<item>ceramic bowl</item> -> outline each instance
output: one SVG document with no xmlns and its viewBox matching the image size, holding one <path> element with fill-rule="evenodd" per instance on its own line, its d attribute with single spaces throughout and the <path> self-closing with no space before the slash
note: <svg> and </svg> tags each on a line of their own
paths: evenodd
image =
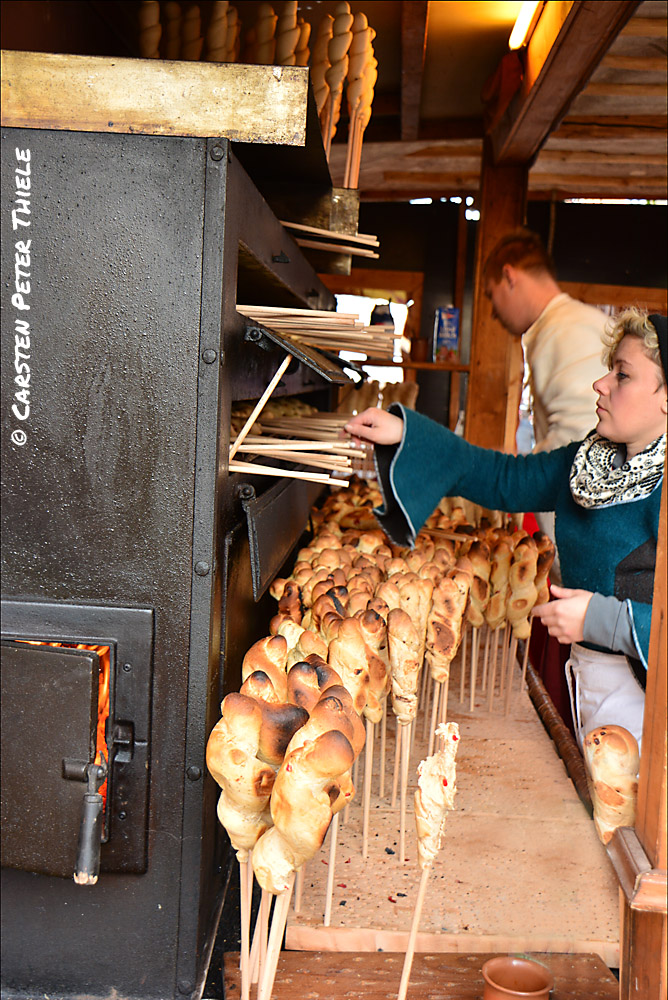
<svg viewBox="0 0 668 1000">
<path fill-rule="evenodd" d="M 483 1000 L 513 1000 L 513 998 L 531 998 L 531 1000 L 547 1000 L 554 983 L 553 975 L 546 967 L 534 961 L 506 956 L 496 956 L 483 964 L 482 972 L 485 982 Z"/>
</svg>

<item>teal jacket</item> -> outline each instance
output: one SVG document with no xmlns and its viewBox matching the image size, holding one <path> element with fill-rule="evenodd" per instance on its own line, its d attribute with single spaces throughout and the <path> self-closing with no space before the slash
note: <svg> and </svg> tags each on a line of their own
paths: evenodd
<svg viewBox="0 0 668 1000">
<path fill-rule="evenodd" d="M 615 597 L 628 605 L 637 655 L 646 671 L 649 642 L 654 572 L 661 491 L 660 485 L 645 499 L 604 508 L 582 508 L 571 498 L 569 474 L 579 441 L 553 451 L 517 456 L 473 446 L 429 418 L 395 404 L 391 409 L 404 419 L 403 439 L 397 446 L 375 446 L 375 461 L 385 504 L 374 511 L 387 534 L 399 545 L 412 545 L 419 530 L 443 496 L 462 496 L 485 507 L 510 512 L 555 511 L 555 540 L 560 558 L 563 586 Z"/>
</svg>

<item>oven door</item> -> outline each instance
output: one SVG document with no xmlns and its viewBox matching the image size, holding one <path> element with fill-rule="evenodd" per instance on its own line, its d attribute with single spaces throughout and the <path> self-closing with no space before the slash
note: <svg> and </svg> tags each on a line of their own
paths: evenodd
<svg viewBox="0 0 668 1000">
<path fill-rule="evenodd" d="M 2 866 L 71 878 L 76 868 L 84 796 L 87 792 L 86 769 L 95 760 L 100 665 L 98 653 L 91 651 L 2 641 L 1 692 L 2 753 L 0 760 L 1 778 Z"/>
</svg>

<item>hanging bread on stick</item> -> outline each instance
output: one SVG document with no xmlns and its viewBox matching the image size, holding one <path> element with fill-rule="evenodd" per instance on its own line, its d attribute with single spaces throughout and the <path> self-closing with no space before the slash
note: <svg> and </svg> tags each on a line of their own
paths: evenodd
<svg viewBox="0 0 668 1000">
<path fill-rule="evenodd" d="M 444 683 L 449 679 L 450 666 L 459 647 L 462 635 L 462 627 L 466 611 L 469 589 L 469 577 L 461 573 L 457 579 L 454 574 L 446 577 L 434 588 L 430 612 L 427 624 L 425 660 L 433 680 L 439 683 Z"/>
<path fill-rule="evenodd" d="M 538 549 L 537 572 L 535 580 L 535 585 L 537 592 L 536 604 L 541 604 L 548 603 L 550 595 L 549 592 L 548 577 L 554 561 L 556 549 L 553 542 L 548 535 L 541 531 L 534 532 L 533 538 L 537 545 Z"/>
<path fill-rule="evenodd" d="M 227 24 L 229 0 L 215 0 L 212 6 L 209 22 L 204 41 L 204 56 L 207 61 L 221 62 L 225 61 L 227 50 Z"/>
<path fill-rule="evenodd" d="M 493 547 L 491 553 L 491 571 L 490 575 L 491 595 L 485 611 L 485 619 L 490 629 L 494 632 L 501 627 L 506 619 L 509 584 L 509 576 L 512 554 L 512 545 L 502 537 Z"/>
<path fill-rule="evenodd" d="M 255 671 L 261 670 L 268 676 L 281 702 L 285 702 L 287 698 L 287 673 L 286 673 L 288 646 L 286 639 L 281 635 L 274 635 L 259 640 L 251 646 L 245 655 L 242 664 L 242 681 L 246 680 L 249 675 Z"/>
<path fill-rule="evenodd" d="M 261 3 L 258 10 L 255 26 L 255 51 L 257 64 L 274 64 L 276 45 L 275 31 L 278 18 L 270 3 Z"/>
<path fill-rule="evenodd" d="M 439 725 L 436 730 L 436 736 L 442 739 L 441 749 L 418 764 L 418 787 L 415 793 L 415 813 L 418 843 L 418 861 L 421 868 L 431 867 L 440 849 L 448 812 L 453 809 L 456 792 L 456 765 L 455 760 L 459 742 L 459 729 L 457 723 L 451 722 Z"/>
<path fill-rule="evenodd" d="M 262 724 L 262 713 L 258 701 L 233 692 L 226 697 L 221 706 L 221 718 L 213 729 L 207 742 L 206 761 L 208 769 L 221 788 L 217 810 L 218 818 L 226 830 L 240 862 L 244 862 L 260 837 L 272 824 L 269 808 L 269 801 L 275 778 L 275 771 L 271 766 L 260 761 L 257 755 Z"/>
<path fill-rule="evenodd" d="M 363 638 L 359 621 L 354 618 L 346 618 L 341 623 L 336 637 L 329 644 L 328 663 L 339 675 L 345 688 L 350 692 L 356 710 L 359 715 L 363 713 L 367 703 L 367 695 L 369 684 L 369 674 Z"/>
<path fill-rule="evenodd" d="M 328 57 L 330 65 L 325 74 L 330 91 L 328 102 L 328 133 L 325 137 L 326 151 L 328 152 L 338 123 L 343 93 L 344 82 L 348 73 L 349 57 L 348 53 L 353 37 L 351 29 L 354 19 L 347 0 L 343 0 L 336 5 L 333 27 L 333 33 L 328 45 Z"/>
<path fill-rule="evenodd" d="M 329 95 L 329 86 L 326 80 L 326 72 L 330 65 L 328 54 L 328 46 L 333 33 L 334 18 L 330 14 L 325 14 L 319 24 L 311 56 L 311 76 L 316 108 L 320 118 Z"/>
<path fill-rule="evenodd" d="M 139 7 L 138 15 L 139 35 L 139 53 L 142 58 L 159 58 L 160 54 L 159 49 L 162 32 L 162 27 L 160 21 L 160 5 L 158 0 L 143 0 Z"/>
<path fill-rule="evenodd" d="M 512 627 L 512 636 L 517 639 L 528 639 L 531 631 L 529 616 L 538 596 L 535 584 L 538 559 L 538 548 L 535 541 L 529 537 L 522 537 L 514 548 L 509 573 L 509 596 L 507 610 L 507 619 Z"/>
<path fill-rule="evenodd" d="M 301 35 L 301 30 L 297 21 L 297 0 L 284 0 L 276 25 L 275 37 L 276 45 L 274 61 L 277 65 L 292 66 L 296 64 L 296 51 Z"/>
<path fill-rule="evenodd" d="M 398 607 L 389 612 L 387 622 L 387 630 L 391 680 L 392 704 L 398 723 L 405 726 L 415 718 L 417 711 L 417 693 L 420 665 L 421 642 L 416 628 L 408 614 Z"/>
<path fill-rule="evenodd" d="M 282 892 L 288 887 L 290 874 L 313 857 L 323 842 L 332 818 L 332 803 L 339 795 L 338 779 L 349 772 L 354 760 L 354 752 L 348 739 L 339 731 L 331 730 L 287 753 L 274 782 L 271 801 L 271 813 L 274 824 L 258 841 L 253 849 L 252 863 L 255 874 L 262 888 L 274 893 Z"/>
<path fill-rule="evenodd" d="M 191 4 L 186 10 L 181 21 L 181 33 L 180 60 L 196 61 L 200 59 L 204 40 L 201 34 L 201 15 L 199 5 Z"/>
<path fill-rule="evenodd" d="M 614 725 L 598 727 L 586 734 L 584 741 L 584 757 L 587 768 L 593 807 L 595 828 L 602 843 L 607 844 L 618 826 L 630 827 L 634 826 L 638 786 L 639 755 L 637 742 L 633 735 L 623 727 Z"/>
</svg>

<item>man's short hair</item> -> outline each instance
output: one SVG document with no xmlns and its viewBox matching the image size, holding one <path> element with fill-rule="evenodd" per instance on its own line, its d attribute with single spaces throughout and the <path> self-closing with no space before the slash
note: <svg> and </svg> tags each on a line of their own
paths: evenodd
<svg viewBox="0 0 668 1000">
<path fill-rule="evenodd" d="M 484 280 L 491 280 L 497 283 L 501 280 L 504 265 L 509 264 L 520 270 L 541 273 L 546 273 L 556 280 L 556 269 L 552 258 L 545 248 L 539 236 L 535 233 L 527 229 L 519 229 L 507 234 L 499 240 L 488 256 L 484 264 L 483 275 Z"/>
</svg>

